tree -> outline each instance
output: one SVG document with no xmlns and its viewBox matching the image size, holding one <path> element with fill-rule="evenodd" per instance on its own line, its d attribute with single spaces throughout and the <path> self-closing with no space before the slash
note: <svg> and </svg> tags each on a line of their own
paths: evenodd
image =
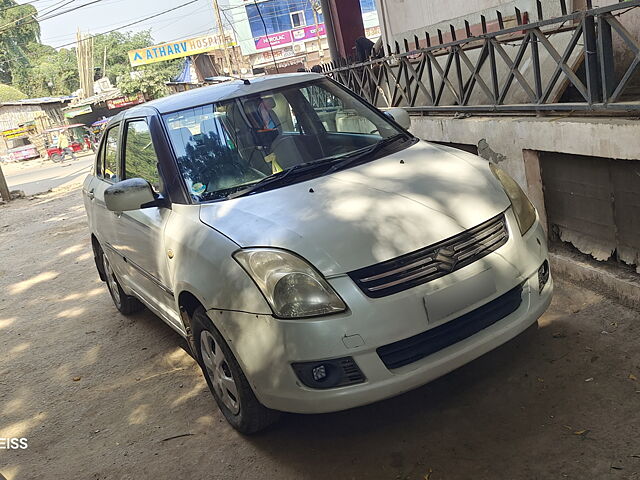
<svg viewBox="0 0 640 480">
<path fill-rule="evenodd" d="M 106 48 L 106 74 L 109 78 L 112 84 L 117 85 L 118 77 L 126 75 L 132 70 L 129 63 L 128 51 L 149 46 L 154 43 L 149 30 L 134 33 L 130 32 L 121 33 L 119 32 L 111 32 L 107 34 L 94 37 L 94 65 L 102 69 L 104 66 L 104 56 Z"/>
<path fill-rule="evenodd" d="M 28 4 L 20 5 L 14 0 L 0 0 L 0 83 L 12 83 L 17 73 L 29 66 L 28 51 L 26 46 L 33 43 L 39 43 L 40 33 L 40 27 L 35 18 L 37 11 L 33 5 Z"/>
<path fill-rule="evenodd" d="M 101 70 L 106 67 L 106 75 L 113 85 L 120 87 L 125 94 L 136 94 L 141 91 L 149 99 L 161 97 L 168 93 L 165 84 L 178 74 L 182 63 L 181 59 L 154 64 L 132 69 L 129 62 L 128 51 L 151 46 L 154 42 L 149 31 L 134 32 L 112 32 L 94 37 L 94 65 Z M 39 29 L 37 22 L 29 23 L 30 28 L 37 28 L 32 32 L 32 38 L 26 46 L 21 46 L 21 52 L 26 56 L 21 60 L 12 59 L 8 64 L 18 66 L 10 72 L 10 82 L 31 97 L 68 95 L 80 88 L 76 52 L 75 48 L 57 50 L 53 47 L 41 44 L 38 39 Z M 0 52 L 0 84 L 2 81 L 2 60 L 4 53 Z M 0 9 L 6 4 L 15 0 L 0 0 Z M 2 45 L 2 26 L 0 24 L 0 48 Z M 26 26 L 17 21 L 16 28 Z M 9 10 L 20 10 L 24 13 L 21 6 Z M 0 10 L 0 22 L 2 22 L 2 13 Z"/>
<path fill-rule="evenodd" d="M 168 89 L 165 84 L 177 75 L 180 71 L 183 60 L 177 59 L 172 61 L 162 62 L 142 66 L 130 71 L 130 73 L 119 78 L 117 85 L 124 94 L 128 95 L 132 94 L 143 93 L 147 99 L 154 99 L 162 97 L 168 94 Z"/>
<path fill-rule="evenodd" d="M 134 95 L 138 93 L 143 93 L 148 100 L 160 98 L 168 94 L 168 90 L 165 83 L 170 80 L 162 70 L 152 65 L 147 65 L 138 68 L 134 71 L 120 77 L 117 86 L 126 95 Z"/>
<path fill-rule="evenodd" d="M 0 84 L 0 103 L 5 102 L 20 100 L 27 98 L 25 94 L 19 90 L 13 87 L 8 85 Z"/>
<path fill-rule="evenodd" d="M 79 82 L 78 69 L 75 49 L 62 49 L 58 51 L 52 47 L 35 43 L 28 46 L 31 53 L 30 64 L 14 74 L 14 85 L 16 85 L 31 97 L 38 97 L 58 95 L 68 95 L 79 88 Z"/>
</svg>

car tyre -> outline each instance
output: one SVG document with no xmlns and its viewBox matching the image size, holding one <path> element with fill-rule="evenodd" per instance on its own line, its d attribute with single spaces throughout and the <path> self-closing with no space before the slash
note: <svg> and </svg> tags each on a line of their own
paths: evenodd
<svg viewBox="0 0 640 480">
<path fill-rule="evenodd" d="M 144 309 L 144 305 L 136 298 L 125 293 L 120 285 L 115 273 L 112 268 L 109 260 L 104 251 L 101 251 L 102 257 L 102 264 L 107 286 L 111 297 L 117 309 L 124 315 L 131 315 L 139 312 Z"/>
<path fill-rule="evenodd" d="M 215 327 L 202 307 L 198 307 L 195 311 L 192 318 L 192 331 L 197 359 L 210 390 L 219 408 L 230 425 L 241 433 L 249 435 L 263 430 L 275 423 L 280 418 L 280 412 L 269 409 L 262 405 L 256 397 L 248 381 L 235 357 L 220 333 Z"/>
</svg>

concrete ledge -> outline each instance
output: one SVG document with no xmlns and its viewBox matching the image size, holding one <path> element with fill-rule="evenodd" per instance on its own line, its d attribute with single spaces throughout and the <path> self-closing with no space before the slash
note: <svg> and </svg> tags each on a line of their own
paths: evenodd
<svg viewBox="0 0 640 480">
<path fill-rule="evenodd" d="M 592 260 L 586 259 L 572 253 L 558 252 L 551 252 L 550 257 L 552 273 L 559 277 L 588 288 L 613 298 L 628 307 L 640 310 L 640 275 L 636 275 L 615 267 Z"/>
<path fill-rule="evenodd" d="M 477 116 L 461 119 L 450 116 L 412 116 L 412 133 L 425 140 L 483 146 L 481 156 L 500 163 L 523 186 L 527 185 L 523 156 L 523 150 L 541 151 L 639 161 L 640 139 L 638 132 L 640 123 L 637 119 L 594 117 L 566 117 L 550 116 L 540 117 L 522 116 L 518 117 L 502 116 L 487 117 Z"/>
</svg>

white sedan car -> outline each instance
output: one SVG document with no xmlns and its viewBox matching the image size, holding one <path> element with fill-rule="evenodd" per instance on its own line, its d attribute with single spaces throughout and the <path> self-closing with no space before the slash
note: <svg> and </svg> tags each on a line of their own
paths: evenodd
<svg viewBox="0 0 640 480">
<path fill-rule="evenodd" d="M 465 152 L 420 141 L 408 132 L 410 117 L 398 108 L 384 114 L 336 83 L 318 74 L 293 74 L 235 81 L 182 93 L 129 109 L 110 120 L 100 146 L 94 171 L 85 181 L 83 191 L 98 271 L 120 312 L 131 315 L 145 305 L 188 340 L 218 406 L 230 424 L 243 433 L 257 432 L 276 421 L 279 411 L 309 413 L 338 411 L 378 401 L 421 386 L 506 342 L 535 323 L 549 305 L 553 288 L 544 233 L 534 208 L 516 182 L 498 166 Z"/>
</svg>

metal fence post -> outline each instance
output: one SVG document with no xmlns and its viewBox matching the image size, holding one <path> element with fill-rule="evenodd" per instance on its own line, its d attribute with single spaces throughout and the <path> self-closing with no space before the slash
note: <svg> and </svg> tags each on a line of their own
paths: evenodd
<svg viewBox="0 0 640 480">
<path fill-rule="evenodd" d="M 600 101 L 600 80 L 598 60 L 598 54 L 596 30 L 594 17 L 591 15 L 585 15 L 583 22 L 584 45 L 585 59 L 585 69 L 587 84 L 588 100 L 590 104 Z"/>
<path fill-rule="evenodd" d="M 611 96 L 615 90 L 615 77 L 614 56 L 612 34 L 612 30 L 611 26 L 606 20 L 605 14 L 598 16 L 598 48 L 601 73 L 602 94 L 604 103 L 608 103 Z"/>
</svg>

